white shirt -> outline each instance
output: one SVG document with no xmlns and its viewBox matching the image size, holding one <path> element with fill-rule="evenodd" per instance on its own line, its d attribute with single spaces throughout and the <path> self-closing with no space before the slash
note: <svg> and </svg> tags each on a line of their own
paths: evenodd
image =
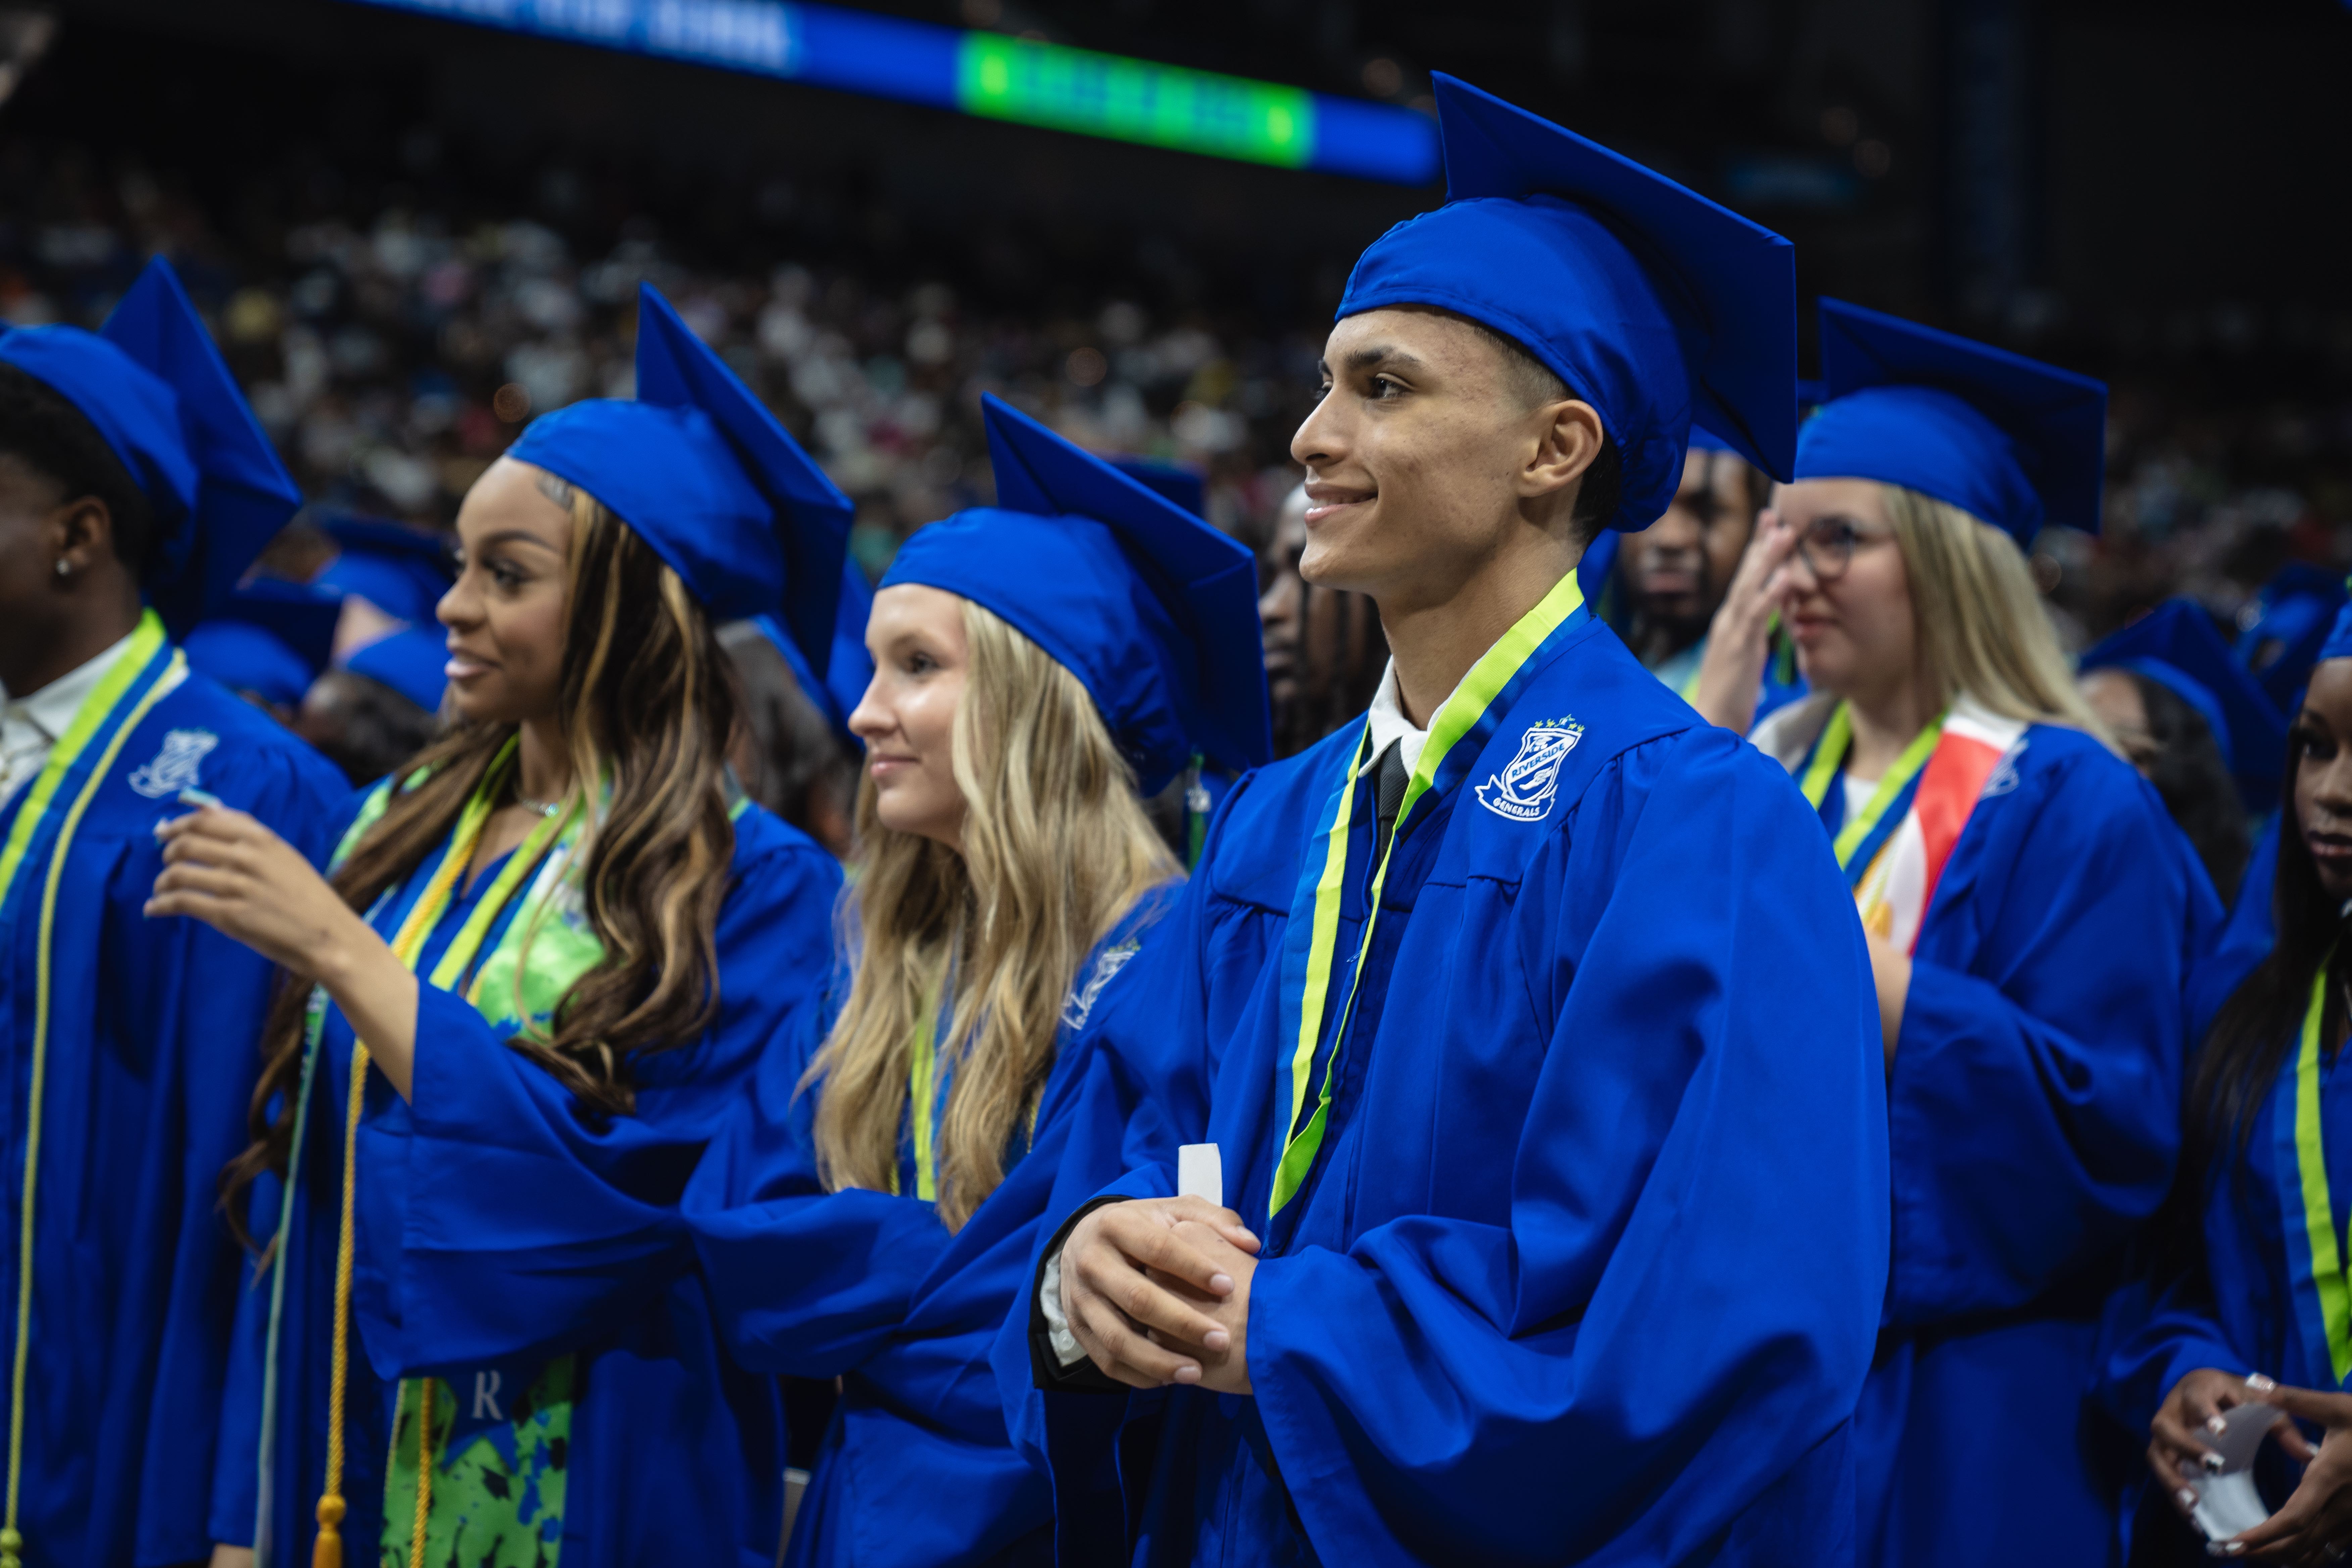
<svg viewBox="0 0 2352 1568">
<path fill-rule="evenodd" d="M 1371 742 L 1363 769 L 1372 769 L 1391 742 L 1399 744 L 1402 759 L 1409 771 L 1415 765 L 1430 736 L 1426 726 L 1415 726 L 1403 712 L 1395 665 L 1391 659 L 1366 716 Z M 1067 1323 L 1062 1302 L 1060 1259 L 1058 1254 L 1047 1260 L 1040 1277 L 1039 1302 L 1055 1356 L 1063 1367 L 1073 1366 L 1086 1355 Z"/>
<path fill-rule="evenodd" d="M 1416 727 L 1402 711 L 1396 668 L 1391 659 L 1367 714 L 1372 742 L 1365 766 L 1371 768 L 1391 742 L 1399 742 L 1402 759 L 1409 770 L 1415 765 L 1430 734 L 1425 726 Z"/>
<path fill-rule="evenodd" d="M 135 630 L 79 668 L 19 699 L 0 689 L 0 805 L 5 805 L 19 789 L 38 776 L 58 740 L 64 734 L 81 707 L 127 650 L 135 635 Z"/>
</svg>

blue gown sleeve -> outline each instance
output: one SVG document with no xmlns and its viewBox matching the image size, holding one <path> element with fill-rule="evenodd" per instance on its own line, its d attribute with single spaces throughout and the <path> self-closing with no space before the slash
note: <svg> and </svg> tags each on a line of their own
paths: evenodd
<svg viewBox="0 0 2352 1568">
<path fill-rule="evenodd" d="M 816 1378 L 839 1376 L 868 1361 L 904 1321 L 915 1289 L 944 1253 L 950 1238 L 929 1203 L 863 1189 L 827 1193 L 817 1173 L 812 1133 L 814 1092 L 801 1093 L 800 1080 L 829 1026 L 831 1007 L 809 1007 L 760 1063 L 748 1095 L 714 1141 L 687 1188 L 682 1208 L 730 1351 L 749 1370 Z"/>
<path fill-rule="evenodd" d="M 1492 1106 L 1496 1158 L 1512 1173 L 1507 1225 L 1419 1213 L 1364 1230 L 1344 1252 L 1311 1245 L 1257 1265 L 1249 1305 L 1246 1358 L 1259 1411 L 1288 1493 L 1324 1560 L 1391 1560 L 1401 1534 L 1447 1541 L 1463 1560 L 1580 1561 L 1603 1550 L 1638 1518 L 1670 1521 L 1677 1558 L 1717 1538 L 1815 1446 L 1837 1440 L 1868 1371 L 1885 1277 L 1886 1172 L 1883 1071 L 1868 961 L 1851 900 L 1801 799 L 1780 769 L 1725 731 L 1701 729 L 1617 758 L 1531 868 L 1493 942 L 1509 943 L 1525 978 L 1528 1016 L 1545 1057 L 1531 1102 Z M 1467 1085 L 1447 1087 L 1452 1117 L 1474 1115 Z"/>
<path fill-rule="evenodd" d="M 427 984 L 420 987 L 413 1103 L 383 1094 L 363 1127 L 354 1310 L 372 1364 L 386 1379 L 502 1359 L 553 1355 L 603 1342 L 660 1344 L 663 1325 L 646 1319 L 667 1281 L 694 1266 L 677 1205 L 696 1163 L 772 1038 L 821 992 L 830 966 L 830 918 L 840 871 L 824 852 L 802 840 L 739 864 L 718 924 L 719 1016 L 698 1043 L 634 1058 L 635 1114 L 593 1121 L 580 1113 L 571 1092 L 505 1041 L 465 999 Z"/>
<path fill-rule="evenodd" d="M 2178 858 L 2148 850 L 2175 830 L 2150 792 L 2121 763 L 2101 753 L 2076 756 L 2033 813 L 2001 887 L 1988 864 L 1981 883 L 1938 905 L 1915 963 L 1888 1089 L 1894 1197 L 1889 1324 L 1915 1326 L 2026 1304 L 2087 1261 L 2110 1254 L 2166 1197 L 2178 1150 L 2186 886 Z M 1975 938 L 1964 969 L 1942 960 L 1955 930 Z"/>
</svg>

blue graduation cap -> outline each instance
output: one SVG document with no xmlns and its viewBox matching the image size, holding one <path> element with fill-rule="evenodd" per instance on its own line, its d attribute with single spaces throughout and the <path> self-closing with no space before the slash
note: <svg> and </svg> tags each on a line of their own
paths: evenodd
<svg viewBox="0 0 2352 1568">
<path fill-rule="evenodd" d="M 2275 704 L 2234 658 L 2208 613 L 2192 601 L 2174 598 L 2087 649 L 2078 664 L 2082 672 L 2118 666 L 2157 681 L 2181 698 L 2204 719 L 2250 811 L 2266 811 L 2276 805 L 2284 762 L 2286 723 Z"/>
<path fill-rule="evenodd" d="M 874 664 L 864 640 L 874 593 L 855 558 L 845 561 L 843 584 L 829 664 L 825 676 L 819 680 L 797 644 L 772 615 L 756 616 L 755 624 L 783 658 L 798 685 L 842 738 L 859 747 L 864 743 L 847 729 L 847 721 L 873 679 Z"/>
<path fill-rule="evenodd" d="M 2096 380 L 1918 324 L 1833 300 L 1820 300 L 1822 359 L 1827 400 L 1801 433 L 1796 478 L 1872 479 L 1909 489 L 1955 506 L 2011 535 L 2023 548 L 2046 523 L 2097 532 L 2105 461 L 2105 385 Z"/>
<path fill-rule="evenodd" d="M 241 584 L 216 614 L 191 628 L 180 641 L 190 666 L 232 690 L 252 692 L 280 707 L 295 707 L 329 661 L 341 607 L 341 595 L 311 585 L 263 575 Z"/>
<path fill-rule="evenodd" d="M 640 284 L 635 366 L 637 396 L 634 402 L 601 399 L 575 403 L 535 419 L 508 453 L 584 489 L 631 526 L 682 579 L 715 620 L 733 620 L 776 613 L 820 679 L 829 667 L 853 505 L 734 374 L 698 339 L 651 284 Z"/>
<path fill-rule="evenodd" d="M 445 635 L 439 627 L 405 626 L 353 651 L 344 661 L 344 668 L 381 682 L 428 712 L 438 712 L 447 685 L 445 668 L 448 657 Z"/>
<path fill-rule="evenodd" d="M 436 606 L 456 578 L 452 542 L 447 535 L 383 520 L 340 512 L 320 515 L 320 527 L 339 545 L 339 554 L 313 581 L 339 595 L 356 595 L 394 617 L 425 628 L 436 625 Z"/>
<path fill-rule="evenodd" d="M 1205 517 L 1205 484 L 1202 476 L 1192 468 L 1126 455 L 1112 455 L 1107 459 L 1116 468 L 1195 516 Z"/>
<path fill-rule="evenodd" d="M 156 541 L 141 586 L 176 636 L 228 600 L 247 566 L 299 507 L 302 496 L 257 421 L 167 260 L 152 259 L 96 334 L 63 324 L 0 331 L 0 357 L 57 391 L 89 419 L 149 500 Z"/>
<path fill-rule="evenodd" d="M 2257 616 L 2241 635 L 2233 651 L 2283 713 L 2292 714 L 2299 707 L 2314 665 L 2321 659 L 2352 655 L 2352 647 L 2331 653 L 2343 622 L 2337 614 L 2347 603 L 2347 580 L 2305 562 L 2291 562 L 2264 584 L 2257 598 Z"/>
<path fill-rule="evenodd" d="M 1514 340 L 1596 408 L 1621 457 L 1622 503 L 1610 526 L 1639 530 L 1664 513 L 1678 483 L 1690 425 L 1702 422 L 1735 450 L 1775 477 L 1788 477 L 1794 449 L 1797 328 L 1793 249 L 1787 240 L 1622 156 L 1444 74 L 1433 76 L 1448 180 L 1447 205 L 1393 226 L 1359 258 L 1338 311 L 1340 318 L 1384 307 L 1421 304 L 1463 315 Z"/>
<path fill-rule="evenodd" d="M 1085 687 L 1148 795 L 1162 789 L 1197 751 L 1237 769 L 1270 761 L 1272 748 L 1257 612 L 1256 566 L 1252 552 L 1158 493 L 989 395 L 982 399 L 1000 505 L 966 510 L 917 531 L 900 548 L 880 586 L 921 584 L 967 597 L 1007 620 L 1073 674 Z"/>
</svg>

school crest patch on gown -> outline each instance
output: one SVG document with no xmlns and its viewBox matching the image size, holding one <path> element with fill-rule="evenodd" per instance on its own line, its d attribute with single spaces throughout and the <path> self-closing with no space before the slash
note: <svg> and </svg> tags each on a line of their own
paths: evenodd
<svg viewBox="0 0 2352 1568">
<path fill-rule="evenodd" d="M 1570 718 L 1534 724 L 1524 733 L 1518 752 L 1508 764 L 1475 790 L 1480 804 L 1498 816 L 1514 821 L 1533 822 L 1546 816 L 1553 805 L 1562 766 L 1585 731 Z"/>
<path fill-rule="evenodd" d="M 148 798 L 162 799 L 199 784 L 201 762 L 220 743 L 217 735 L 204 730 L 173 730 L 167 733 L 157 754 L 130 775 L 128 781 L 132 790 Z"/>
</svg>

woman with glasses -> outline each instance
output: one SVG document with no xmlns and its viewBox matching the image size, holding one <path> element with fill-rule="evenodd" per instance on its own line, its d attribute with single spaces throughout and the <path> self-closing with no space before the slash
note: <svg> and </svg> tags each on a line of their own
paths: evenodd
<svg viewBox="0 0 2352 1568">
<path fill-rule="evenodd" d="M 2105 391 L 2098 383 L 1868 311 L 1823 301 L 1823 364 L 1833 396 L 1801 433 L 1793 481 L 1779 489 L 1735 595 L 1749 631 L 1738 648 L 1717 629 L 1720 656 L 1761 659 L 1761 624 L 1775 608 L 1790 628 L 1812 695 L 1763 721 L 1752 739 L 1790 769 L 1831 838 L 1864 926 L 1878 992 L 1890 1116 L 1893 1264 L 1877 1353 L 1856 1416 L 1861 1563 L 1912 1567 L 2106 1562 L 2128 1444 L 2084 1404 L 2100 1307 L 2116 1279 L 2118 1252 L 2167 1194 L 2178 1143 L 2183 952 L 2215 902 L 2154 791 L 2108 743 L 2071 677 L 2021 551 L 2042 525 L 2096 526 Z"/>
</svg>

